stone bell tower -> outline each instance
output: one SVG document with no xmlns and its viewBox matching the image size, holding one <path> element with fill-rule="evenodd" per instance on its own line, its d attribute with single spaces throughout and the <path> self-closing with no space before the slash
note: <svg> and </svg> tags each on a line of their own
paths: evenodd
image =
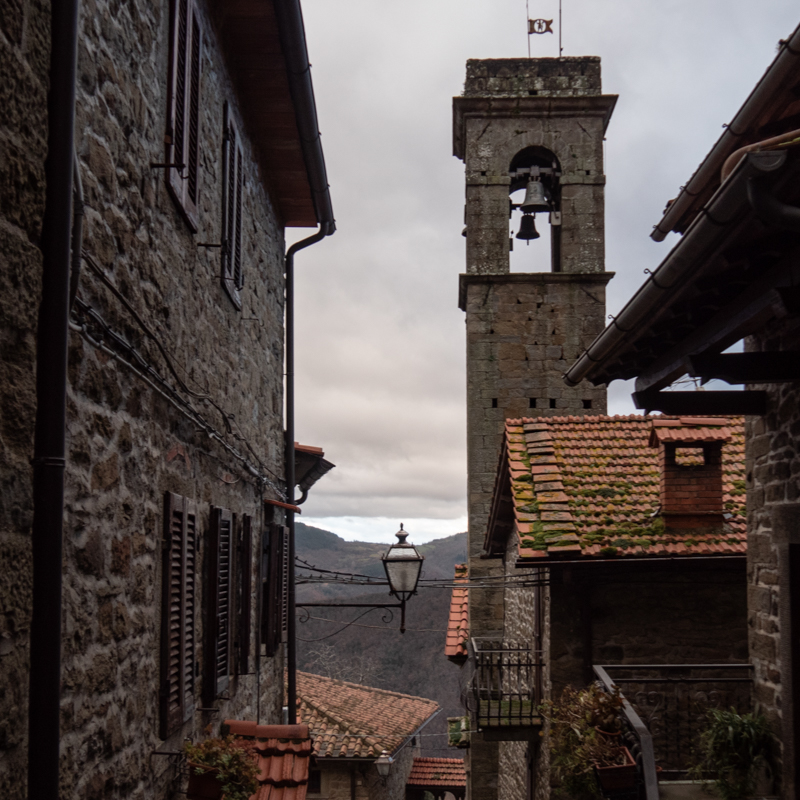
<svg viewBox="0 0 800 800">
<path fill-rule="evenodd" d="M 606 389 L 584 384 L 569 389 L 561 378 L 565 370 L 605 326 L 605 287 L 612 274 L 604 271 L 604 202 L 603 139 L 617 96 L 601 94 L 600 60 L 597 56 L 556 58 L 468 60 L 464 93 L 453 101 L 454 154 L 464 161 L 466 182 L 466 273 L 460 276 L 459 305 L 466 312 L 467 336 L 468 468 L 470 559 L 481 555 L 504 420 L 524 416 L 606 414 Z M 542 182 L 548 210 L 535 215 L 543 239 L 530 242 L 526 255 L 550 236 L 551 271 L 510 273 L 510 220 L 512 204 L 523 202 L 510 196 L 533 181 Z"/>
<path fill-rule="evenodd" d="M 502 564 L 481 558 L 505 419 L 518 417 L 606 414 L 606 389 L 585 384 L 569 389 L 561 375 L 605 326 L 605 287 L 613 273 L 605 272 L 603 139 L 617 96 L 602 94 L 599 57 L 469 60 L 463 95 L 453 99 L 454 154 L 465 162 L 466 192 L 466 273 L 460 276 L 459 305 L 466 312 L 467 350 L 469 569 L 471 579 L 502 574 Z M 528 244 L 523 257 L 550 238 L 550 269 L 546 272 L 510 272 L 510 217 L 523 201 L 516 193 L 530 186 L 540 238 L 534 239 L 534 218 L 515 225 Z M 499 752 L 497 743 L 474 733 L 467 764 L 471 797 L 491 800 L 498 797 Z M 470 636 L 501 637 L 504 631 L 503 589 L 470 590 Z"/>
</svg>

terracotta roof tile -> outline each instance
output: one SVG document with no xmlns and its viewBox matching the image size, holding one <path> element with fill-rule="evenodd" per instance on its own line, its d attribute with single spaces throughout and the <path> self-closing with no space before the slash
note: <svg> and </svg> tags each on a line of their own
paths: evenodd
<svg viewBox="0 0 800 800">
<path fill-rule="evenodd" d="M 460 759 L 440 758 L 419 758 L 413 759 L 413 766 L 405 785 L 423 786 L 461 787 L 466 786 L 466 777 L 464 761 Z"/>
<path fill-rule="evenodd" d="M 319 757 L 377 758 L 384 748 L 391 753 L 440 708 L 435 701 L 297 671 L 298 716 L 310 729 L 314 742 L 314 754 Z"/>
<path fill-rule="evenodd" d="M 631 415 L 627 416 L 576 416 L 505 420 L 505 443 L 526 441 L 527 455 L 516 450 L 509 484 L 522 560 L 587 556 L 612 557 L 662 555 L 741 554 L 746 553 L 746 531 L 744 475 L 744 419 L 737 417 L 699 418 Z M 658 450 L 650 446 L 663 441 L 684 442 L 722 442 L 724 511 L 729 516 L 721 530 L 686 529 L 685 533 L 664 529 L 663 522 L 657 515 L 660 499 Z M 487 546 L 497 551 L 504 543 L 487 540 Z M 527 463 L 527 473 L 521 474 L 521 463 Z"/>
<path fill-rule="evenodd" d="M 446 657 L 458 662 L 462 662 L 468 657 L 466 643 L 468 638 L 469 624 L 468 590 L 465 585 L 464 588 L 452 588 L 450 608 L 446 637 L 445 652 Z M 468 578 L 468 569 L 466 564 L 455 565 L 455 583 L 466 583 Z"/>
<path fill-rule="evenodd" d="M 249 800 L 306 800 L 310 758 L 313 746 L 307 725 L 264 726 L 248 721 L 225 720 L 231 734 L 242 737 L 252 737 L 238 740 L 240 745 L 251 753 L 257 761 L 259 788 Z"/>
</svg>

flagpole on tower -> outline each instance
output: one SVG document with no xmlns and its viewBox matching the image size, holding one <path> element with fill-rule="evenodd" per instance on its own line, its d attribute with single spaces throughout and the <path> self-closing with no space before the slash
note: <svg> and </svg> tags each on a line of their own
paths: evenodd
<svg viewBox="0 0 800 800">
<path fill-rule="evenodd" d="M 562 41 L 562 0 L 559 0 L 559 22 L 558 26 L 559 30 L 559 58 L 562 57 L 563 52 Z"/>
<path fill-rule="evenodd" d="M 529 28 L 530 13 L 529 12 L 529 0 L 526 0 L 526 28 Z M 531 59 L 530 33 L 528 29 L 527 38 L 528 58 Z"/>
</svg>

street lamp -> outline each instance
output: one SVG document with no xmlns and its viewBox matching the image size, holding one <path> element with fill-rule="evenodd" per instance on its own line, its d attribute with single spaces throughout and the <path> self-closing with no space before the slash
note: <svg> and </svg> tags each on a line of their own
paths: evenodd
<svg viewBox="0 0 800 800">
<path fill-rule="evenodd" d="M 406 541 L 408 535 L 401 522 L 400 529 L 396 534 L 399 542 L 391 546 L 387 552 L 382 556 L 382 560 L 391 592 L 401 602 L 401 633 L 405 633 L 405 603 L 416 591 L 424 558 L 413 545 Z"/>
<path fill-rule="evenodd" d="M 405 633 L 405 605 L 407 600 L 416 593 L 424 558 L 411 543 L 407 542 L 408 533 L 404 531 L 402 522 L 397 534 L 398 542 L 390 547 L 388 551 L 381 556 L 391 594 L 400 602 L 395 604 L 331 603 L 296 603 L 295 608 L 321 608 L 325 607 L 348 608 L 366 608 L 401 609 L 401 633 Z M 391 614 L 383 621 L 388 622 L 391 618 Z M 301 618 L 301 623 L 306 620 Z"/>
<path fill-rule="evenodd" d="M 374 762 L 378 773 L 384 786 L 389 775 L 393 760 L 386 749 L 384 749 L 379 757 Z"/>
</svg>

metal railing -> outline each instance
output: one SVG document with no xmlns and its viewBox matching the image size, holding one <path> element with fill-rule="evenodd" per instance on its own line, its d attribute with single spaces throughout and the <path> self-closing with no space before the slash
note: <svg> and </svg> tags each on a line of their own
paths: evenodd
<svg viewBox="0 0 800 800">
<path fill-rule="evenodd" d="M 472 638 L 472 646 L 475 669 L 467 699 L 467 709 L 475 715 L 478 729 L 539 725 L 538 707 L 542 699 L 542 663 L 541 652 L 534 651 L 530 642 Z"/>
<path fill-rule="evenodd" d="M 594 665 L 594 671 L 608 692 L 618 686 L 625 700 L 623 711 L 630 734 L 636 741 L 637 759 L 644 782 L 647 800 L 658 798 L 656 764 L 660 767 L 662 780 L 686 779 L 708 709 L 734 707 L 740 714 L 751 710 L 752 664 L 640 665 Z"/>
</svg>

